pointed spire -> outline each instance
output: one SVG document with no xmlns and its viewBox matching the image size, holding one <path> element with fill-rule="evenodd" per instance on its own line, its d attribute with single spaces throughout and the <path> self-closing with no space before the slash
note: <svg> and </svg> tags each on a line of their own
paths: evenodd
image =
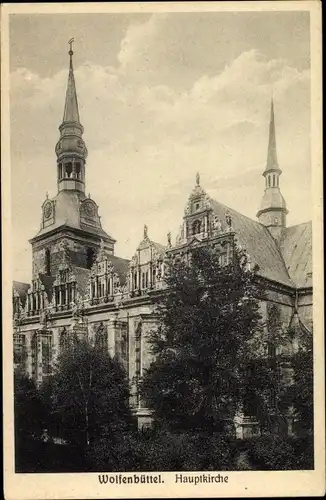
<svg viewBox="0 0 326 500">
<path fill-rule="evenodd" d="M 280 170 L 279 168 L 277 156 L 276 139 L 275 127 L 274 104 L 273 96 L 272 94 L 271 103 L 270 119 L 269 132 L 269 141 L 268 146 L 267 161 L 265 171 L 266 172 L 270 170 Z"/>
<path fill-rule="evenodd" d="M 80 123 L 77 96 L 74 75 L 72 57 L 73 56 L 72 43 L 74 40 L 73 38 L 69 41 L 70 49 L 68 53 L 70 58 L 69 67 L 69 71 L 67 88 L 63 120 L 63 122 L 75 122 Z"/>
</svg>

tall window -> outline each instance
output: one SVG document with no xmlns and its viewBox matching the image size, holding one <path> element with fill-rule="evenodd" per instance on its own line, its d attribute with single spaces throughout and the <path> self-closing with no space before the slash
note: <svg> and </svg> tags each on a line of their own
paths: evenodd
<svg viewBox="0 0 326 500">
<path fill-rule="evenodd" d="M 51 273 L 51 265 L 50 254 L 50 250 L 47 248 L 45 251 L 45 273 L 46 275 L 50 275 Z"/>
<path fill-rule="evenodd" d="M 267 178 L 268 182 L 268 187 L 272 186 L 271 185 L 271 179 L 270 174 Z"/>
<path fill-rule="evenodd" d="M 276 177 L 274 173 L 273 175 L 273 187 L 277 186 L 276 185 Z"/>
<path fill-rule="evenodd" d="M 32 377 L 35 381 L 37 379 L 38 361 L 38 344 L 37 333 L 35 333 L 32 338 L 31 343 L 31 347 L 32 367 Z"/>
<path fill-rule="evenodd" d="M 46 335 L 42 337 L 42 369 L 43 375 L 49 375 L 51 371 L 51 364 L 52 358 L 51 354 L 52 344 L 52 340 L 50 335 Z"/>
<path fill-rule="evenodd" d="M 72 163 L 70 162 L 66 164 L 65 169 L 66 173 L 66 177 L 70 178 L 72 174 Z"/>
<path fill-rule="evenodd" d="M 81 164 L 78 162 L 75 164 L 76 174 L 77 179 L 81 179 Z"/>
<path fill-rule="evenodd" d="M 62 179 L 63 176 L 62 163 L 59 163 L 59 179 Z"/>
</svg>

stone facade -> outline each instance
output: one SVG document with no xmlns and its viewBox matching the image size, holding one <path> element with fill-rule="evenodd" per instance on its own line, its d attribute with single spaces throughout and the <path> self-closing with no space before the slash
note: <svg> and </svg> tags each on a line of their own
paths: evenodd
<svg viewBox="0 0 326 500">
<path fill-rule="evenodd" d="M 59 126 L 60 138 L 56 148 L 58 195 L 52 200 L 46 198 L 42 205 L 42 215 L 40 231 L 31 241 L 33 253 L 33 276 L 30 284 L 13 282 L 13 328 L 14 362 L 39 384 L 50 374 L 55 360 L 70 338 L 88 336 L 101 344 L 110 354 L 118 356 L 126 370 L 132 384 L 131 404 L 137 413 L 141 425 L 148 425 L 150 421 L 150 410 L 145 408 L 136 391 L 137 380 L 152 360 L 147 341 L 149 333 L 156 326 L 155 303 L 164 290 L 164 274 L 168 256 L 186 254 L 191 247 L 198 245 L 211 245 L 219 252 L 221 265 L 230 262 L 235 245 L 247 251 L 249 266 L 255 266 L 266 297 L 261 303 L 261 311 L 267 322 L 274 309 L 285 328 L 294 323 L 304 330 L 312 330 L 311 222 L 286 228 L 286 205 L 279 189 L 280 170 L 277 163 L 274 112 L 272 103 L 268 159 L 265 171 L 266 187 L 261 208 L 258 214 L 259 222 L 250 219 L 212 199 L 201 186 L 199 173 L 186 205 L 179 233 L 173 245 L 169 233 L 165 245 L 152 241 L 145 225 L 143 237 L 131 260 L 122 259 L 114 255 L 115 240 L 103 230 L 95 201 L 85 195 L 86 146 L 82 138 L 83 128 L 80 123 L 72 62 L 71 53 L 63 124 Z M 257 423 L 239 413 L 236 424 L 238 437 L 243 437 L 256 432 Z M 286 355 L 296 347 L 290 341 Z"/>
</svg>

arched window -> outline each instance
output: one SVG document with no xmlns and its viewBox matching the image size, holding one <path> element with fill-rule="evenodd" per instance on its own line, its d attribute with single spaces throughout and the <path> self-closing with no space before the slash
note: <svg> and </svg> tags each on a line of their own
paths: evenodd
<svg viewBox="0 0 326 500">
<path fill-rule="evenodd" d="M 276 177 L 274 173 L 273 175 L 273 187 L 277 186 L 276 185 Z"/>
<path fill-rule="evenodd" d="M 45 251 L 45 274 L 49 276 L 51 273 L 51 263 L 50 250 L 47 248 Z"/>
<path fill-rule="evenodd" d="M 90 247 L 90 248 L 87 249 L 87 253 L 86 260 L 87 269 L 91 269 L 94 263 L 95 255 L 94 249 Z"/>
<path fill-rule="evenodd" d="M 198 234 L 201 232 L 201 221 L 199 220 L 197 220 L 193 222 L 192 229 L 193 235 Z"/>
<path fill-rule="evenodd" d="M 267 178 L 268 182 L 268 187 L 272 186 L 271 185 L 271 181 L 270 174 Z"/>
<path fill-rule="evenodd" d="M 81 179 L 81 164 L 78 162 L 75 164 L 76 174 L 77 179 Z"/>
<path fill-rule="evenodd" d="M 66 173 L 66 177 L 70 178 L 72 174 L 72 163 L 70 162 L 66 164 L 65 169 Z"/>
</svg>

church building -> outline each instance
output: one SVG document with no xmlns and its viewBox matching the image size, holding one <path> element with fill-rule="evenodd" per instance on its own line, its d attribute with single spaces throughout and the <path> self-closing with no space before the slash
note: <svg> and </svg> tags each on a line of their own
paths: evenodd
<svg viewBox="0 0 326 500">
<path fill-rule="evenodd" d="M 151 240 L 148 228 L 144 227 L 143 237 L 130 260 L 115 256 L 115 238 L 103 230 L 98 205 L 91 197 L 86 195 L 85 170 L 93 167 L 87 164 L 87 148 L 83 138 L 83 128 L 80 119 L 73 65 L 73 52 L 70 48 L 68 81 L 62 122 L 59 128 L 60 135 L 55 148 L 58 193 L 52 199 L 47 196 L 43 202 L 39 232 L 31 239 L 33 266 L 31 283 L 13 282 L 13 330 L 14 362 L 39 384 L 50 374 L 55 360 L 72 336 L 93 338 L 113 355 L 117 355 L 126 369 L 133 388 L 131 404 L 141 425 L 147 425 L 150 420 L 150 410 L 145 408 L 137 393 L 136 382 L 152 359 L 146 341 L 147 335 L 155 326 L 154 305 L 164 286 L 164 272 L 169 252 L 182 254 L 191 246 L 206 243 L 214 244 L 219 251 L 222 265 L 229 262 L 234 241 L 246 251 L 249 258 L 249 265 L 256 266 L 259 280 L 263 283 L 267 295 L 261 303 L 262 315 L 267 319 L 272 309 L 276 309 L 285 328 L 295 324 L 305 332 L 312 330 L 312 222 L 287 227 L 287 205 L 281 193 L 281 170 L 277 156 L 274 108 L 273 99 L 271 105 L 267 159 L 263 173 L 265 187 L 256 220 L 247 217 L 211 198 L 202 186 L 198 173 L 181 220 L 180 231 L 174 245 L 169 234 L 164 244 Z M 238 436 L 244 436 L 253 423 L 245 417 L 238 420 Z"/>
</svg>

